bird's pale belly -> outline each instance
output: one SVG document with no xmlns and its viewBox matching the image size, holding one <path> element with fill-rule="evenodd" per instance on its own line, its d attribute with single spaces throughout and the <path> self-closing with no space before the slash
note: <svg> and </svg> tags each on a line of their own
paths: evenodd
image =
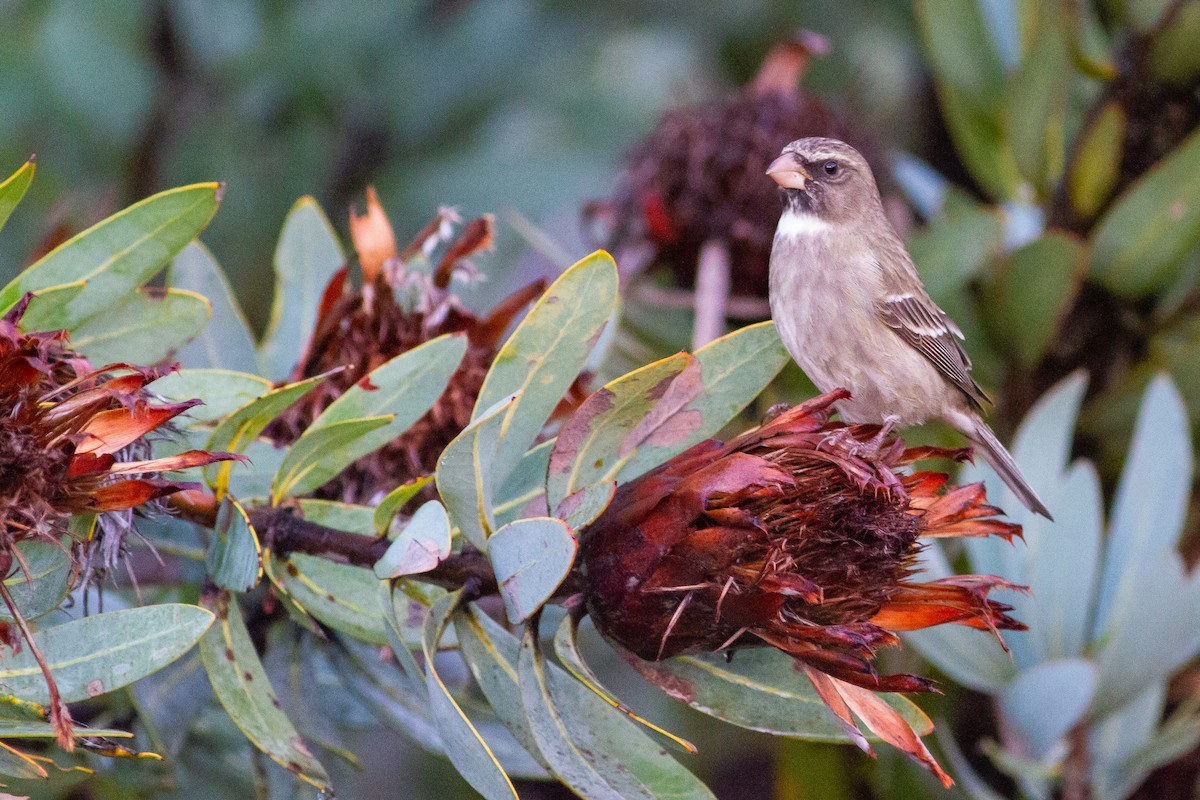
<svg viewBox="0 0 1200 800">
<path fill-rule="evenodd" d="M 811 274 L 771 289 L 772 313 L 782 339 L 794 359 L 822 393 L 841 387 L 851 391 L 853 400 L 837 404 L 844 421 L 855 423 L 881 423 L 886 416 L 896 416 L 901 426 L 920 424 L 932 416 L 941 416 L 937 399 L 945 396 L 945 382 L 934 366 L 881 322 L 873 305 L 864 297 L 863 287 L 818 285 Z M 843 302 L 831 302 L 831 298 L 841 298 Z"/>
</svg>

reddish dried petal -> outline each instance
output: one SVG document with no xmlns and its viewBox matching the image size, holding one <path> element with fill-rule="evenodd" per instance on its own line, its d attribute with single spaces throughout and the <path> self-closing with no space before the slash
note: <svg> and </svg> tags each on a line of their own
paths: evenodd
<svg viewBox="0 0 1200 800">
<path fill-rule="evenodd" d="M 134 507 L 158 498 L 173 494 L 189 486 L 184 484 L 144 479 L 130 479 L 116 482 L 92 491 L 86 501 L 87 508 L 92 511 L 101 512 L 115 511 Z"/>
<path fill-rule="evenodd" d="M 835 681 L 834 686 L 845 702 L 870 730 L 886 742 L 903 751 L 931 772 L 948 788 L 954 784 L 953 780 L 940 766 L 911 727 L 898 712 L 872 691 L 850 684 Z"/>
<path fill-rule="evenodd" d="M 84 436 L 75 449 L 77 454 L 96 453 L 115 453 L 176 416 L 199 404 L 199 400 L 183 402 L 159 406 L 139 405 L 133 408 L 120 408 L 101 412 L 90 419 L 80 431 Z"/>
<path fill-rule="evenodd" d="M 130 474 L 163 472 L 186 469 L 223 461 L 235 460 L 246 464 L 249 460 L 243 455 L 225 452 L 213 452 L 201 450 L 191 450 L 175 455 L 149 460 L 117 463 L 108 470 L 109 474 Z"/>
</svg>

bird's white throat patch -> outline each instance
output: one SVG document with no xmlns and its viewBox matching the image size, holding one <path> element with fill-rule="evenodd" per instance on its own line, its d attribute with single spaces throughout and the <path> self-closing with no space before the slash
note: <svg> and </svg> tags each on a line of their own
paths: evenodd
<svg viewBox="0 0 1200 800">
<path fill-rule="evenodd" d="M 825 232 L 833 228 L 830 223 L 812 214 L 792 211 L 786 211 L 781 215 L 775 236 L 782 236 L 786 238 L 793 238 L 806 237 Z"/>
</svg>

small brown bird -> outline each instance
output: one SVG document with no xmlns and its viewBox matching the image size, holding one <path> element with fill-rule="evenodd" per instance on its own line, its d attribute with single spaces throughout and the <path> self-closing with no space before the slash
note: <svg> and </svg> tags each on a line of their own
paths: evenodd
<svg viewBox="0 0 1200 800">
<path fill-rule="evenodd" d="M 788 144 L 766 173 L 782 187 L 784 207 L 775 236 L 770 262 L 770 305 L 780 336 L 791 355 L 823 393 L 844 386 L 853 398 L 837 405 L 846 422 L 883 424 L 883 435 L 895 425 L 910 426 L 938 417 L 966 436 L 1027 508 L 1050 519 L 1049 511 L 1023 477 L 1015 461 L 982 418 L 983 403 L 991 401 L 971 376 L 971 360 L 960 343 L 962 331 L 930 298 L 901 239 L 887 219 L 872 172 L 863 157 L 850 145 L 828 138 L 804 138 Z"/>
</svg>

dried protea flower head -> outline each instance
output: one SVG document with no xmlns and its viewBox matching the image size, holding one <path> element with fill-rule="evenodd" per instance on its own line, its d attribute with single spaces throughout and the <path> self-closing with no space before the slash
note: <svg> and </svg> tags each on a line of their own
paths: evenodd
<svg viewBox="0 0 1200 800">
<path fill-rule="evenodd" d="M 930 690 L 929 681 L 913 675 L 879 675 L 872 664 L 878 648 L 898 643 L 896 633 L 950 622 L 992 631 L 1025 629 L 1007 614 L 1010 607 L 987 598 L 991 588 L 1018 588 L 996 577 L 960 576 L 923 583 L 911 579 L 922 538 L 998 535 L 1010 540 L 1021 528 L 994 518 L 999 510 L 988 505 L 982 484 L 947 488 L 945 475 L 925 472 L 906 474 L 897 469 L 927 457 L 965 458 L 968 452 L 906 447 L 899 439 L 878 439 L 878 426 L 829 424 L 830 405 L 850 395 L 841 389 L 798 406 L 725 444 L 710 439 L 622 487 L 604 514 L 584 532 L 581 555 L 586 607 L 601 632 L 643 660 L 657 660 L 675 655 L 769 645 L 790 654 L 860 747 L 870 752 L 851 711 L 883 739 L 902 748 L 948 781 L 908 724 L 874 693 Z"/>
<path fill-rule="evenodd" d="M 22 573 L 33 578 L 17 544 L 39 537 L 58 543 L 73 515 L 99 514 L 98 533 L 86 544 L 90 552 L 100 551 L 106 569 L 120 553 L 133 508 L 194 485 L 152 476 L 238 457 L 231 454 L 195 450 L 150 460 L 148 435 L 199 402 L 156 403 L 146 386 L 169 371 L 120 363 L 94 369 L 84 357 L 70 349 L 65 331 L 25 332 L 18 326 L 32 298 L 29 294 L 0 319 L 0 581 Z M 70 717 L 46 672 L 51 691 L 51 717 L 61 745 L 71 750 Z M 0 582 L 0 598 L 36 656 L 40 659 L 19 609 L 4 584 Z"/>
<path fill-rule="evenodd" d="M 468 352 L 441 397 L 424 417 L 391 443 L 354 463 L 318 491 L 319 496 L 365 504 L 412 478 L 432 473 L 442 449 L 469 423 L 473 407 L 500 340 L 517 314 L 546 289 L 544 281 L 536 281 L 499 302 L 485 318 L 466 311 L 450 289 L 453 279 L 471 280 L 479 277 L 471 260 L 476 253 L 493 247 L 493 219 L 488 215 L 469 221 L 455 233 L 461 220 L 453 209 L 444 208 L 404 248 L 398 248 L 391 225 L 373 189 L 368 189 L 366 213 L 350 215 L 350 228 L 362 275 L 361 285 L 351 286 L 347 267 L 335 274 L 325 289 L 314 330 L 291 379 L 298 380 L 341 369 L 266 430 L 279 443 L 293 442 L 330 403 L 379 365 L 438 336 L 449 333 L 466 333 Z"/>
<path fill-rule="evenodd" d="M 194 451 L 152 460 L 137 457 L 148 455 L 147 435 L 199 402 L 155 404 L 145 386 L 171 370 L 115 363 L 95 370 L 84 357 L 70 349 L 65 331 L 23 332 L 18 325 L 32 296 L 27 296 L 0 320 L 0 551 L 8 568 L 13 544 L 27 538 L 63 533 L 70 515 L 124 511 L 185 488 L 187 484 L 147 476 L 238 457 L 229 454 Z"/>
<path fill-rule="evenodd" d="M 719 240 L 729 249 L 733 294 L 767 297 L 770 250 L 780 207 L 776 186 L 763 175 L 784 144 L 802 136 L 826 136 L 853 142 L 882 175 L 872 144 L 812 94 L 799 89 L 799 82 L 813 56 L 827 52 L 826 39 L 810 32 L 801 32 L 770 51 L 754 81 L 722 100 L 665 113 L 655 130 L 630 151 L 620 183 L 610 206 L 613 227 L 609 248 L 618 254 L 618 264 L 660 264 L 673 270 L 678 286 L 693 287 L 704 243 Z"/>
</svg>

